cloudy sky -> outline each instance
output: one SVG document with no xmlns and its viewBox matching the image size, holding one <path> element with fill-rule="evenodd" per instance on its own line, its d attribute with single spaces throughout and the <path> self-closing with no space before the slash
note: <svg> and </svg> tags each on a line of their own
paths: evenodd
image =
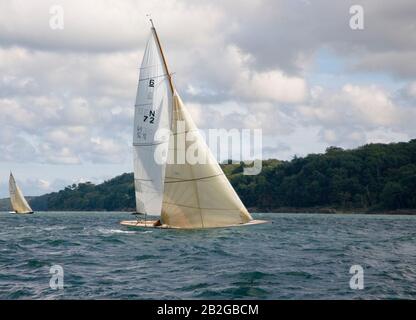
<svg viewBox="0 0 416 320">
<path fill-rule="evenodd" d="M 260 0 L 210 1 L 180 0 L 176 1 L 44 0 L 0 0 L 0 197 L 8 196 L 7 183 L 9 170 L 13 170 L 26 195 L 36 195 L 56 190 L 70 183 L 89 180 L 97 183 L 121 173 L 132 171 L 132 124 L 139 65 L 149 31 L 146 14 L 152 13 L 178 90 L 200 129 L 217 128 L 261 128 L 263 132 L 263 157 L 285 159 L 323 151 L 331 145 L 350 148 L 371 142 L 407 141 L 416 137 L 416 7 L 413 0 L 380 1 L 374 0 L 336 1 L 302 0 L 272 1 Z M 364 10 L 364 30 L 353 30 L 350 26 L 352 4 L 361 5 Z M 50 25 L 54 5 L 62 6 L 64 16 L 64 29 L 52 29 Z"/>
</svg>

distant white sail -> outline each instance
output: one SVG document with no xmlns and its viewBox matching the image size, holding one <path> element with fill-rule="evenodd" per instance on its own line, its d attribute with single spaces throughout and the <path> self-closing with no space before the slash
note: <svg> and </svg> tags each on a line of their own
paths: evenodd
<svg viewBox="0 0 416 320">
<path fill-rule="evenodd" d="M 174 102 L 172 128 L 169 145 L 169 159 L 177 159 L 177 152 L 184 153 L 183 146 L 187 151 L 191 144 L 196 145 L 199 157 L 206 159 L 206 163 L 189 164 L 186 160 L 184 164 L 176 163 L 172 164 L 168 162 L 166 169 L 166 174 L 164 196 L 162 212 L 162 222 L 172 227 L 191 228 L 204 228 L 243 224 L 249 222 L 252 218 L 231 185 L 200 134 L 190 115 L 183 104 L 179 96 L 175 93 Z M 185 125 L 179 133 L 176 125 L 177 121 L 182 121 Z M 193 140 L 185 139 L 185 135 L 191 133 L 195 136 Z M 176 143 L 182 140 L 186 143 Z"/>
<path fill-rule="evenodd" d="M 33 211 L 27 202 L 22 193 L 20 189 L 17 185 L 13 176 L 11 172 L 9 180 L 9 187 L 10 197 L 12 208 L 16 213 L 32 213 Z"/>
<path fill-rule="evenodd" d="M 170 125 L 172 98 L 172 92 L 168 77 L 168 73 L 163 61 L 163 57 L 158 45 L 155 32 L 153 30 L 148 40 L 140 70 L 140 75 L 136 99 L 135 109 L 133 142 L 134 148 L 134 171 L 136 202 L 136 212 L 154 215 L 160 215 L 162 204 L 165 170 L 165 165 L 155 161 L 154 156 L 156 148 L 165 147 L 167 151 L 169 138 L 168 134 L 163 137 L 155 138 L 155 134 L 157 130 L 163 129 L 170 130 Z"/>
</svg>

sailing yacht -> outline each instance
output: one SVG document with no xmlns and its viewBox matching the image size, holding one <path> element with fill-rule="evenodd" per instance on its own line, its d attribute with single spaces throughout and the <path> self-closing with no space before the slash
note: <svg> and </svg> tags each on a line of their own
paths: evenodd
<svg viewBox="0 0 416 320">
<path fill-rule="evenodd" d="M 9 188 L 10 198 L 12 209 L 12 213 L 23 214 L 33 214 L 33 211 L 24 197 L 22 192 L 16 183 L 16 182 L 12 173 L 10 173 L 9 184 Z"/>
<path fill-rule="evenodd" d="M 136 214 L 144 214 L 143 220 L 121 221 L 124 226 L 188 229 L 211 228 L 261 224 L 267 221 L 253 219 L 236 193 L 203 139 L 175 88 L 154 24 L 151 19 L 151 33 L 148 40 L 141 65 L 135 107 L 133 142 L 134 154 L 134 178 L 136 205 Z M 168 161 L 178 158 L 178 154 L 185 152 L 191 144 L 197 145 L 198 157 L 209 160 L 203 163 L 189 163 L 189 161 Z M 164 161 L 156 161 L 158 152 L 167 155 Z M 191 132 L 194 138 L 191 142 L 184 137 Z M 157 220 L 148 220 L 148 215 L 157 217 Z M 161 135 L 160 132 L 169 132 Z"/>
</svg>

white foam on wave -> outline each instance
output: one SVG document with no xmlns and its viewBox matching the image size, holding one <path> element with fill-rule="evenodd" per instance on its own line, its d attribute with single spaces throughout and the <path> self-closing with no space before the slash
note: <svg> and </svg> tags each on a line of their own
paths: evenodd
<svg viewBox="0 0 416 320">
<path fill-rule="evenodd" d="M 105 234 L 132 234 L 137 233 L 134 231 L 129 231 L 117 229 L 112 229 L 98 228 L 98 231 Z"/>
<path fill-rule="evenodd" d="M 58 230 L 62 230 L 66 228 L 66 226 L 52 226 L 51 227 L 47 227 L 41 228 L 46 231 Z"/>
</svg>

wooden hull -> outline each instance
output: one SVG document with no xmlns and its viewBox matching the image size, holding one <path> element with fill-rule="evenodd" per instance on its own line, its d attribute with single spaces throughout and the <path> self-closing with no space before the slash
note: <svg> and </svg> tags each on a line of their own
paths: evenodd
<svg viewBox="0 0 416 320">
<path fill-rule="evenodd" d="M 156 220 L 149 221 L 139 220 L 127 220 L 119 222 L 121 225 L 129 227 L 146 228 L 168 229 L 203 229 L 205 228 L 183 228 L 166 225 L 164 224 L 165 225 L 153 226 L 156 221 Z M 249 222 L 244 224 L 239 224 L 223 226 L 206 228 L 205 229 L 216 228 L 238 227 L 245 226 L 262 224 L 267 223 L 269 223 L 269 221 L 263 220 L 253 220 Z"/>
</svg>

